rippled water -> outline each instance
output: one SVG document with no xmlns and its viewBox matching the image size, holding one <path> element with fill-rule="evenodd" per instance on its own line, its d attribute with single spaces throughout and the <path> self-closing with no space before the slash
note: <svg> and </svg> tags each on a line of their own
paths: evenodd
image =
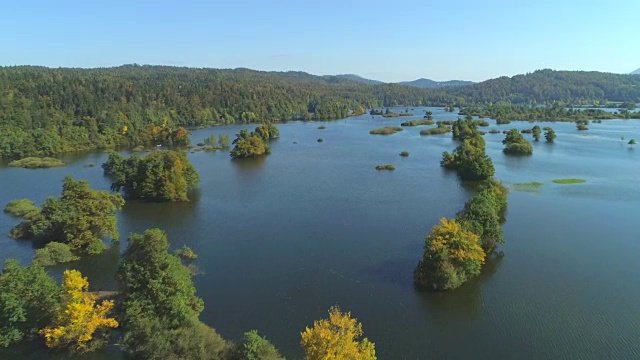
<svg viewBox="0 0 640 360">
<path fill-rule="evenodd" d="M 189 154 L 201 177 L 201 185 L 191 202 L 175 204 L 128 203 L 118 217 L 122 242 L 103 254 L 71 264 L 89 277 L 93 289 L 116 290 L 113 276 L 128 234 L 159 226 L 168 232 L 172 249 L 187 244 L 200 255 L 195 263 L 203 274 L 193 278 L 206 307 L 200 318 L 227 338 L 238 340 L 246 330 L 257 329 L 290 358 L 300 357 L 299 332 L 324 316 L 331 305 L 338 304 L 363 322 L 365 335 L 375 342 L 380 359 L 473 358 L 640 358 L 640 310 L 639 301 L 640 207 L 640 149 L 626 144 L 631 137 L 640 140 L 640 120 L 613 120 L 591 125 L 587 132 L 578 132 L 572 123 L 551 123 L 558 136 L 555 144 L 535 143 L 533 157 L 508 157 L 502 154 L 501 134 L 486 134 L 487 150 L 496 167 L 496 176 L 508 184 L 537 181 L 545 184 L 533 192 L 511 192 L 502 255 L 490 259 L 482 275 L 454 292 L 431 294 L 414 291 L 411 273 L 421 254 L 425 236 L 440 217 L 452 217 L 472 194 L 453 174 L 439 167 L 440 154 L 457 146 L 449 135 L 419 136 L 420 127 L 410 127 L 392 136 L 372 136 L 367 131 L 385 125 L 397 125 L 408 118 L 384 119 L 367 115 L 330 122 L 279 124 L 281 138 L 272 143 L 272 154 L 262 159 L 232 161 L 226 152 Z M 109 189 L 109 180 L 103 176 L 99 165 L 107 158 L 104 152 L 64 156 L 69 165 L 41 171 L 0 167 L 0 204 L 16 198 L 31 198 L 41 203 L 48 195 L 59 195 L 62 180 L 67 174 L 89 180 L 94 188 Z M 34 252 L 29 242 L 12 241 L 5 236 L 17 220 L 0 214 L 0 258 L 17 258 L 27 264 Z M 241 125 L 194 131 L 193 144 L 212 134 L 236 134 Z M 550 182 L 553 178 L 585 178 L 585 184 L 561 185 Z M 521 122 L 498 126 L 492 120 L 489 129 L 531 128 L 532 124 Z M 453 114 L 432 108 L 436 120 L 458 118 Z M 96 359 L 120 357 L 115 350 L 89 356 Z M 19 357 L 39 358 L 41 352 L 25 348 Z M 394 172 L 375 171 L 376 164 L 395 164 Z M 397 155 L 404 150 L 411 152 L 407 159 Z M 415 118 L 420 118 L 423 109 L 414 108 Z M 61 268 L 51 269 L 59 277 Z"/>
</svg>

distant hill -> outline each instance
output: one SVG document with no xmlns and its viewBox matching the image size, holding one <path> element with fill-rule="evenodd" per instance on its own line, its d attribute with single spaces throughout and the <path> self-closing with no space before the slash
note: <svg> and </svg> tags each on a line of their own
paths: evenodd
<svg viewBox="0 0 640 360">
<path fill-rule="evenodd" d="M 636 70 L 631 73 L 632 74 L 636 74 L 640 75 L 640 68 Z"/>
<path fill-rule="evenodd" d="M 474 84 L 472 81 L 454 80 L 438 82 L 430 79 L 421 78 L 413 81 L 408 81 L 400 82 L 400 84 L 410 86 L 427 89 L 437 89 L 445 87 L 469 85 Z"/>
<path fill-rule="evenodd" d="M 382 82 L 380 81 L 364 78 L 358 75 L 352 74 L 341 74 L 337 75 L 328 75 L 322 76 L 325 78 L 330 79 L 347 80 L 345 81 L 355 82 L 373 85 L 377 84 L 381 84 Z"/>
<path fill-rule="evenodd" d="M 502 101 L 509 101 L 513 103 L 540 103 L 552 101 L 561 101 L 575 104 L 599 101 L 629 101 L 640 102 L 640 77 L 626 74 L 618 74 L 589 71 L 558 71 L 545 69 L 522 75 L 518 75 L 511 77 L 502 77 L 467 86 L 457 87 L 448 87 L 440 90 L 453 95 L 464 98 L 466 102 L 483 103 Z"/>
</svg>

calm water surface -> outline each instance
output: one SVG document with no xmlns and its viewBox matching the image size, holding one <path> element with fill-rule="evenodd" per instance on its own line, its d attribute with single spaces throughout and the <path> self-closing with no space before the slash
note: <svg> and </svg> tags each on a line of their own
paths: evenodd
<svg viewBox="0 0 640 360">
<path fill-rule="evenodd" d="M 272 155 L 259 159 L 233 162 L 226 152 L 189 154 L 202 180 L 192 202 L 175 204 L 127 203 L 118 217 L 122 241 L 103 254 L 70 264 L 88 276 L 93 289 L 117 290 L 113 276 L 128 234 L 157 226 L 167 231 L 173 250 L 187 244 L 200 255 L 195 263 L 203 274 L 193 278 L 206 307 L 200 318 L 229 339 L 240 340 L 244 331 L 259 329 L 289 358 L 300 357 L 299 334 L 316 319 L 325 318 L 328 307 L 338 304 L 363 322 L 365 335 L 375 342 L 380 359 L 475 358 L 640 358 L 640 264 L 637 260 L 640 253 L 640 149 L 626 145 L 630 138 L 640 139 L 640 120 L 613 120 L 591 125 L 587 132 L 578 132 L 572 123 L 551 123 L 558 135 L 555 144 L 535 143 L 533 157 L 507 157 L 501 153 L 503 134 L 486 134 L 487 150 L 496 167 L 496 176 L 508 184 L 536 181 L 545 183 L 537 192 L 511 192 L 502 254 L 489 260 L 482 275 L 454 292 L 431 294 L 414 291 L 411 271 L 421 256 L 425 236 L 440 217 L 453 217 L 473 192 L 461 184 L 454 174 L 439 167 L 440 154 L 457 146 L 449 135 L 419 136 L 420 127 L 412 127 L 392 136 L 372 136 L 367 131 L 385 125 L 397 125 L 408 118 L 384 119 L 367 115 L 341 121 L 279 124 L 281 137 L 272 144 Z M 108 190 L 110 181 L 103 176 L 100 166 L 107 156 L 100 152 L 62 156 L 70 164 L 61 168 L 34 170 L 0 167 L 0 205 L 17 198 L 30 198 L 40 203 L 48 196 L 60 194 L 62 179 L 67 175 L 89 180 L 94 188 Z M 28 264 L 34 252 L 30 243 L 8 239 L 7 233 L 19 220 L 0 214 L 0 259 L 17 258 Z M 194 131 L 193 144 L 212 134 L 236 134 L 242 125 Z M 492 120 L 489 129 L 532 128 L 532 124 L 521 122 L 498 126 Z M 550 180 L 573 177 L 585 179 L 585 184 L 557 185 Z M 116 350 L 90 355 L 94 360 L 122 357 Z M 453 114 L 432 108 L 436 120 L 458 118 Z M 13 357 L 39 358 L 43 353 L 28 349 Z M 389 163 L 396 165 L 394 172 L 377 172 L 374 166 Z M 415 118 L 421 118 L 423 108 L 414 108 Z M 397 155 L 404 150 L 411 152 L 407 159 Z M 63 268 L 52 268 L 52 273 L 59 277 Z"/>
</svg>

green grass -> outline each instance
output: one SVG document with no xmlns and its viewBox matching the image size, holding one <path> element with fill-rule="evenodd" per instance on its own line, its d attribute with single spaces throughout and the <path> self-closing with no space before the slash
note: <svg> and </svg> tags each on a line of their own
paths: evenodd
<svg viewBox="0 0 640 360">
<path fill-rule="evenodd" d="M 375 135 L 391 135 L 403 130 L 401 127 L 396 127 L 386 126 L 386 127 L 374 129 L 369 132 L 370 134 Z"/>
<path fill-rule="evenodd" d="M 377 170 L 395 170 L 395 166 L 391 164 L 385 164 L 383 165 L 379 165 L 374 168 Z"/>
<path fill-rule="evenodd" d="M 528 192 L 535 192 L 539 190 L 539 188 L 543 186 L 543 183 L 539 182 L 530 182 L 526 183 L 516 183 L 512 185 L 513 190 L 517 191 Z"/>
<path fill-rule="evenodd" d="M 561 179 L 551 180 L 555 183 L 560 184 L 572 184 L 585 183 L 586 181 L 582 179 L 572 178 L 569 178 L 565 179 Z"/>
<path fill-rule="evenodd" d="M 11 167 L 18 167 L 34 169 L 39 168 L 47 168 L 63 166 L 66 164 L 60 160 L 48 157 L 41 157 L 43 158 L 35 157 L 29 157 L 18 160 L 11 161 L 8 165 Z"/>
</svg>

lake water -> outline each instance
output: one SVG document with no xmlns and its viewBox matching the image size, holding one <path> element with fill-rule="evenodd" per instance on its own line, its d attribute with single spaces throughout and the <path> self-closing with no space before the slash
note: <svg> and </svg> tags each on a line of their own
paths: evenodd
<svg viewBox="0 0 640 360">
<path fill-rule="evenodd" d="M 503 134 L 486 134 L 487 151 L 496 166 L 496 176 L 506 184 L 537 181 L 545 184 L 534 192 L 511 191 L 502 254 L 489 260 L 481 276 L 457 290 L 445 293 L 422 293 L 412 287 L 412 271 L 421 256 L 426 234 L 440 217 L 453 217 L 472 194 L 452 173 L 439 167 L 440 154 L 457 146 L 450 135 L 419 136 L 420 127 L 408 127 L 393 136 L 368 135 L 368 130 L 412 119 L 363 116 L 328 122 L 298 122 L 278 125 L 282 137 L 272 143 L 272 155 L 258 159 L 232 161 L 226 152 L 189 154 L 202 180 L 191 202 L 163 204 L 128 202 L 118 216 L 122 242 L 101 255 L 90 257 L 70 265 L 89 277 L 92 289 L 117 290 L 113 276 L 121 253 L 126 247 L 127 234 L 158 226 L 168 232 L 172 250 L 187 245 L 200 255 L 195 263 L 202 273 L 193 279 L 206 307 L 200 318 L 228 339 L 239 340 L 244 332 L 256 328 L 290 358 L 301 357 L 300 332 L 325 315 L 328 308 L 336 303 L 363 322 L 365 335 L 374 342 L 380 359 L 477 358 L 640 358 L 640 220 L 640 149 L 626 144 L 631 137 L 640 140 L 640 120 L 612 120 L 590 125 L 588 131 L 577 132 L 574 123 L 551 123 L 558 136 L 555 144 L 535 143 L 533 157 L 508 157 L 501 153 Z M 49 195 L 59 195 L 65 175 L 89 180 L 93 188 L 108 189 L 110 181 L 103 176 L 100 166 L 107 156 L 100 152 L 62 156 L 68 166 L 43 170 L 32 170 L 0 167 L 0 205 L 17 198 L 30 198 L 40 203 Z M 0 214 L 0 259 L 17 258 L 28 264 L 34 252 L 30 243 L 8 239 L 7 233 L 19 220 Z M 212 134 L 236 134 L 243 126 L 231 126 L 194 131 L 193 144 Z M 532 124 L 521 122 L 498 126 L 492 120 L 489 129 L 532 128 Z M 555 185 L 551 179 L 584 178 L 585 184 Z M 431 108 L 436 120 L 455 119 L 458 115 Z M 113 350 L 90 355 L 94 359 L 122 357 Z M 375 171 L 376 164 L 394 163 L 396 171 Z M 23 349 L 19 357 L 38 358 L 42 353 Z M 424 108 L 414 108 L 415 118 L 421 118 Z M 397 155 L 404 150 L 411 152 L 407 159 Z M 54 268 L 51 272 L 59 278 L 62 268 Z"/>
</svg>

